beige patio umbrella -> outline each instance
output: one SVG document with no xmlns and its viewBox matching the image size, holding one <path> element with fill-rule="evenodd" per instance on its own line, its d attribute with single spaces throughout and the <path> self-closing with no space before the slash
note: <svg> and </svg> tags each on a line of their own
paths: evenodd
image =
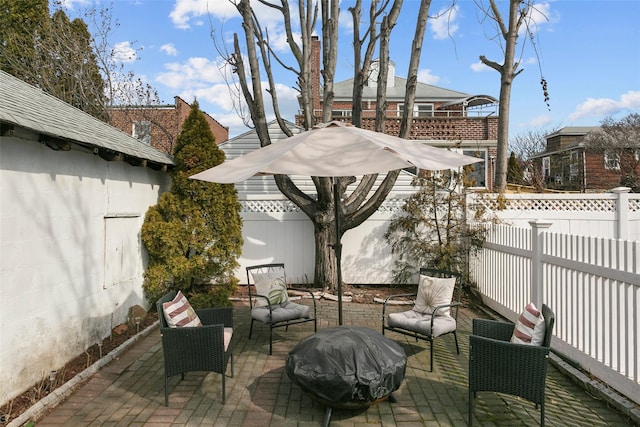
<svg viewBox="0 0 640 427">
<path fill-rule="evenodd" d="M 483 160 L 422 143 L 355 127 L 338 121 L 334 121 L 316 126 L 310 130 L 279 141 L 194 175 L 190 178 L 205 181 L 230 184 L 243 181 L 255 175 L 300 175 L 333 178 L 383 173 L 399 169 L 416 167 L 419 169 L 432 171 L 454 169 Z M 335 213 L 336 241 L 334 249 L 337 263 L 339 324 L 342 325 L 342 293 L 341 244 L 339 236 L 338 204 L 334 203 Z M 333 179 L 334 201 L 339 199 L 337 180 Z"/>
</svg>

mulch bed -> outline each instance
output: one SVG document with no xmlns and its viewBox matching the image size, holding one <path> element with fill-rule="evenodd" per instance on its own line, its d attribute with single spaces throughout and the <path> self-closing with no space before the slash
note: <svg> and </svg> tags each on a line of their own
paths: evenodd
<svg viewBox="0 0 640 427">
<path fill-rule="evenodd" d="M 103 339 L 102 348 L 95 344 L 69 362 L 62 368 L 57 371 L 55 380 L 51 381 L 48 375 L 39 382 L 0 408 L 0 425 L 5 425 L 22 414 L 37 402 L 48 395 L 54 390 L 60 387 L 93 364 L 101 358 L 114 350 L 126 341 L 138 333 L 136 328 L 130 328 L 125 325 L 121 325 L 116 327 L 110 337 Z M 140 331 L 142 331 L 154 323 L 157 319 L 156 313 L 150 313 L 140 322 Z"/>
</svg>

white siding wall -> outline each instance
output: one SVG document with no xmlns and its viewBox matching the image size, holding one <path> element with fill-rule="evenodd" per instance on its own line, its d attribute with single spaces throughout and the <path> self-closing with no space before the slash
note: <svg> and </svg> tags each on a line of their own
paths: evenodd
<svg viewBox="0 0 640 427">
<path fill-rule="evenodd" d="M 168 188 L 170 178 L 167 174 L 117 161 L 109 162 L 91 154 L 74 150 L 66 152 L 52 150 L 37 142 L 24 130 L 23 138 L 0 136 L 0 403 L 4 403 L 54 370 L 60 369 L 65 362 L 96 342 L 108 336 L 113 326 L 125 322 L 129 307 L 136 304 L 145 305 L 141 287 L 144 265 L 140 229 L 148 206 L 156 204 L 160 193 Z"/>
</svg>

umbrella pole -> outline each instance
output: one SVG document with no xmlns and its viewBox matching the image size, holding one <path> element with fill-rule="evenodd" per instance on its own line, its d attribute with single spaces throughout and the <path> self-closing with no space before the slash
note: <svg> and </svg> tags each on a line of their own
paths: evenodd
<svg viewBox="0 0 640 427">
<path fill-rule="evenodd" d="M 342 305 L 342 282 L 341 259 L 341 250 L 342 248 L 340 235 L 339 216 L 339 199 L 338 178 L 334 177 L 332 179 L 333 183 L 334 203 L 334 218 L 336 238 L 334 247 L 334 251 L 336 258 L 337 277 L 338 309 L 338 324 L 343 326 Z"/>
</svg>

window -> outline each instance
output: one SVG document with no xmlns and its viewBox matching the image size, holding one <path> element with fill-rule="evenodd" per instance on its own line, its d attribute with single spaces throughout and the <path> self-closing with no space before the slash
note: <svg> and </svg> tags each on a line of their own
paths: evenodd
<svg viewBox="0 0 640 427">
<path fill-rule="evenodd" d="M 620 154 L 614 151 L 610 150 L 605 150 L 604 155 L 604 165 L 605 169 L 612 170 L 620 170 Z"/>
<path fill-rule="evenodd" d="M 345 110 L 332 110 L 332 117 L 350 117 L 352 116 L 352 112 L 353 111 L 344 109 Z"/>
<path fill-rule="evenodd" d="M 467 172 L 466 179 L 471 182 L 470 187 L 486 187 L 486 164 L 487 154 L 486 150 L 463 150 L 463 154 L 472 157 L 477 157 L 482 159 L 485 161 L 471 164 L 468 168 L 472 170 Z"/>
<path fill-rule="evenodd" d="M 417 114 L 417 117 L 432 117 L 433 115 L 433 105 L 431 104 L 416 104 L 418 105 L 414 105 L 414 118 Z"/>
<path fill-rule="evenodd" d="M 414 104 L 413 111 L 413 117 L 432 117 L 433 115 L 434 108 L 433 104 Z M 404 111 L 404 104 L 400 102 L 397 106 L 398 110 L 397 111 L 397 117 L 401 117 Z"/>
<path fill-rule="evenodd" d="M 133 121 L 133 129 L 132 136 L 137 139 L 144 143 L 149 145 L 151 141 L 151 123 L 148 121 Z"/>
<path fill-rule="evenodd" d="M 542 172 L 543 176 L 545 179 L 550 176 L 550 157 L 543 157 L 542 160 Z"/>
<path fill-rule="evenodd" d="M 570 179 L 571 181 L 575 180 L 578 176 L 579 170 L 579 157 L 578 152 L 574 151 L 575 152 L 571 152 L 570 159 Z"/>
</svg>

